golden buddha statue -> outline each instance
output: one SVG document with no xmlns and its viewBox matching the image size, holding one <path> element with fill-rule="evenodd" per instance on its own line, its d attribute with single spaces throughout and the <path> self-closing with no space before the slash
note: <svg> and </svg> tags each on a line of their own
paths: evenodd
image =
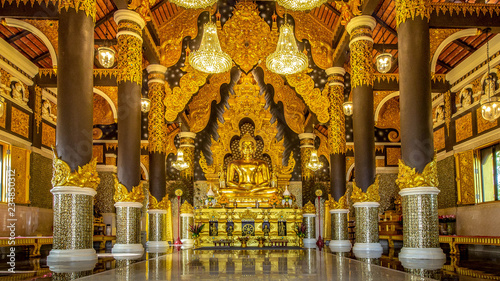
<svg viewBox="0 0 500 281">
<path fill-rule="evenodd" d="M 226 195 L 228 198 L 252 196 L 253 197 L 270 197 L 277 192 L 277 187 L 271 187 L 270 180 L 270 173 L 266 162 L 264 161 L 253 158 L 256 148 L 256 140 L 248 134 L 245 134 L 240 140 L 239 145 L 240 151 L 244 159 L 232 161 L 228 166 L 228 171 L 226 183 L 226 188 L 222 188 L 218 191 Z M 238 175 L 238 181 L 234 180 L 235 175 Z"/>
</svg>

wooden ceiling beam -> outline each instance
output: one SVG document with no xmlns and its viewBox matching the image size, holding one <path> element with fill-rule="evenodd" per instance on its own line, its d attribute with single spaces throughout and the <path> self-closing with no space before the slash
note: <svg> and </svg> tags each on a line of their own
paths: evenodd
<svg viewBox="0 0 500 281">
<path fill-rule="evenodd" d="M 474 52 L 478 49 L 474 47 L 465 42 L 460 39 L 457 39 L 452 42 L 456 44 L 466 50 L 469 52 Z"/>
<path fill-rule="evenodd" d="M 437 64 L 445 68 L 449 71 L 450 70 L 454 68 L 452 67 L 446 63 L 440 60 L 439 61 L 438 59 Z"/>
<path fill-rule="evenodd" d="M 31 33 L 31 32 L 27 30 L 24 30 L 6 39 L 6 43 L 7 41 L 10 45 L 11 44 L 20 39 L 26 36 Z"/>
<path fill-rule="evenodd" d="M 379 24 L 392 34 L 396 36 L 397 38 L 397 31 L 394 29 L 375 14 L 373 14 L 372 17 L 374 17 L 378 24 Z"/>
<path fill-rule="evenodd" d="M 328 9 L 338 16 L 340 16 L 341 13 L 332 6 L 332 4 L 328 3 L 327 4 L 326 2 L 325 7 Z"/>
<path fill-rule="evenodd" d="M 50 57 L 50 53 L 48 52 L 44 52 L 46 53 L 43 53 L 39 55 L 32 60 L 32 63 L 36 63 L 35 64 L 40 61 L 48 57 Z"/>
<path fill-rule="evenodd" d="M 114 9 L 111 11 L 103 17 L 96 22 L 95 24 L 95 28 L 96 28 L 105 23 L 111 18 L 113 18 L 114 14 L 116 10 L 117 9 Z"/>
</svg>

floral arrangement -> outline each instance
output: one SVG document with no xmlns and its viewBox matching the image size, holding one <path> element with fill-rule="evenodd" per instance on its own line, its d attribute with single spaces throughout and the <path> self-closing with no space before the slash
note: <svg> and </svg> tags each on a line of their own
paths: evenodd
<svg viewBox="0 0 500 281">
<path fill-rule="evenodd" d="M 454 215 L 443 215 L 438 217 L 439 219 L 439 223 L 445 223 L 452 222 L 456 222 L 456 216 Z"/>
<path fill-rule="evenodd" d="M 189 230 L 192 234 L 192 237 L 195 238 L 199 237 L 202 230 L 205 224 L 199 223 L 196 225 L 191 225 L 189 226 Z"/>
<path fill-rule="evenodd" d="M 273 194 L 271 198 L 269 200 L 269 204 L 275 206 L 277 206 L 280 202 L 281 201 L 277 195 L 275 194 Z"/>
<path fill-rule="evenodd" d="M 294 227 L 294 231 L 299 238 L 303 238 L 306 237 L 307 227 L 305 223 L 303 222 L 302 222 L 299 224 L 295 223 Z"/>
</svg>

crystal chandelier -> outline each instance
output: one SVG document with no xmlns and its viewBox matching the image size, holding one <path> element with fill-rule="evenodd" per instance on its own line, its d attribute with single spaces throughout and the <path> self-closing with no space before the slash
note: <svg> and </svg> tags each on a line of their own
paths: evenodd
<svg viewBox="0 0 500 281">
<path fill-rule="evenodd" d="M 216 0 L 170 0 L 170 2 L 182 7 L 192 9 L 196 9 L 205 8 L 214 4 L 218 1 Z"/>
<path fill-rule="evenodd" d="M 215 23 L 209 22 L 204 25 L 204 31 L 199 49 L 190 54 L 189 58 L 189 62 L 193 68 L 202 72 L 215 74 L 218 73 L 222 73 L 230 70 L 232 63 L 230 56 L 221 49 L 219 40 L 217 34 L 217 28 Z"/>
<path fill-rule="evenodd" d="M 285 16 L 285 24 L 281 25 L 279 39 L 277 45 L 276 51 L 267 57 L 266 61 L 266 65 L 269 70 L 277 74 L 284 75 L 289 75 L 301 72 L 308 67 L 308 59 L 306 55 L 298 50 L 292 26 L 286 23 L 286 13 Z"/>
<path fill-rule="evenodd" d="M 113 67 L 115 60 L 115 54 L 114 50 L 108 47 L 99 47 L 97 52 L 98 54 L 98 59 L 100 64 L 105 68 L 109 68 Z"/>
<path fill-rule="evenodd" d="M 177 154 L 177 158 L 176 160 L 172 165 L 174 168 L 180 171 L 182 171 L 190 167 L 189 163 L 184 160 L 184 157 L 183 152 L 181 148 L 179 148 Z"/>
<path fill-rule="evenodd" d="M 353 113 L 353 102 L 349 101 L 343 103 L 343 111 L 346 116 L 351 116 Z"/>
<path fill-rule="evenodd" d="M 311 10 L 322 5 L 323 4 L 327 2 L 327 0 L 277 0 L 278 4 L 284 8 L 296 11 L 302 11 Z"/>
<path fill-rule="evenodd" d="M 317 154 L 317 150 L 315 149 L 314 148 L 311 152 L 311 155 L 309 160 L 307 164 L 306 163 L 306 168 L 307 168 L 315 172 L 323 167 L 323 163 L 320 162 Z"/>
<path fill-rule="evenodd" d="M 481 102 L 482 116 L 485 120 L 492 122 L 500 117 L 500 103 L 495 97 L 491 97 L 492 94 L 494 94 L 495 86 L 495 81 L 490 72 L 490 68 L 489 45 L 489 41 L 487 41 L 487 77 L 484 82 L 485 88 L 485 93 L 487 97 L 484 101 Z M 484 31 L 488 34 L 489 28 Z"/>
<path fill-rule="evenodd" d="M 382 53 L 380 54 L 376 57 L 376 63 L 377 69 L 379 73 L 385 73 L 389 72 L 392 66 L 392 59 L 393 57 L 391 53 L 385 52 L 384 47 L 385 43 L 385 39 L 383 37 L 382 49 Z"/>
</svg>

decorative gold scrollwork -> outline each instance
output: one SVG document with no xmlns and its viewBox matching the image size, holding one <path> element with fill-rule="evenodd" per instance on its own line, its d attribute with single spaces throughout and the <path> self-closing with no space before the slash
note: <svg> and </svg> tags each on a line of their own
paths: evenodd
<svg viewBox="0 0 500 281">
<path fill-rule="evenodd" d="M 192 205 L 186 200 L 185 200 L 181 206 L 180 210 L 180 214 L 192 214 L 194 213 L 194 209 Z"/>
<path fill-rule="evenodd" d="M 418 187 L 436 187 L 439 185 L 437 173 L 437 166 L 436 155 L 435 153 L 433 160 L 426 165 L 422 173 L 416 172 L 415 168 L 412 168 L 404 164 L 404 163 L 400 158 L 399 163 L 399 169 L 398 178 L 396 179 L 396 183 L 400 189 Z"/>
<path fill-rule="evenodd" d="M 145 200 L 145 195 L 143 189 L 143 184 L 141 181 L 139 185 L 133 187 L 130 193 L 127 189 L 123 184 L 119 183 L 118 179 L 116 175 L 114 175 L 114 186 L 115 192 L 113 198 L 115 202 L 136 202 L 141 203 Z"/>
<path fill-rule="evenodd" d="M 53 187 L 62 186 L 67 186 L 88 187 L 96 190 L 100 182 L 96 168 L 97 162 L 97 158 L 93 158 L 90 162 L 82 167 L 78 167 L 77 171 L 71 172 L 70 166 L 64 161 L 58 157 L 57 153 L 55 148 L 53 146 L 53 174 L 51 182 Z"/>
<path fill-rule="evenodd" d="M 366 40 L 359 40 L 350 44 L 351 52 L 351 58 L 352 76 L 351 80 L 352 88 L 354 88 L 365 85 L 373 87 L 374 79 L 372 58 L 373 42 Z"/>
<path fill-rule="evenodd" d="M 330 153 L 335 154 L 345 154 L 346 152 L 345 120 L 345 116 L 343 113 L 344 87 L 339 85 L 330 86 L 330 125 L 328 129 L 328 139 L 329 143 Z M 336 77 L 329 77 L 329 80 Z"/>
<path fill-rule="evenodd" d="M 92 18 L 95 23 L 96 17 L 96 0 L 58 0 L 57 3 L 58 3 L 59 13 L 63 8 L 67 11 L 71 8 L 77 11 L 81 11 L 85 12 L 86 16 L 88 16 L 92 17 Z M 51 1 L 56 2 L 55 0 L 51 0 Z M 40 3 L 42 1 L 36 1 Z"/>
<path fill-rule="evenodd" d="M 430 17 L 429 2 L 428 0 L 395 0 L 396 8 L 396 18 L 397 28 L 401 24 L 405 22 L 409 19 L 414 19 L 419 16 L 421 19 L 425 19 L 429 20 Z"/>
<path fill-rule="evenodd" d="M 117 83 L 125 82 L 127 81 L 142 85 L 142 40 L 132 35 L 123 34 L 123 35 L 118 36 L 118 53 L 117 57 L 118 63 L 118 71 L 116 79 Z"/>
<path fill-rule="evenodd" d="M 312 202 L 310 201 L 307 204 L 306 203 L 302 209 L 303 211 L 303 214 L 316 214 L 316 208 Z"/>
<path fill-rule="evenodd" d="M 353 191 L 351 197 L 351 199 L 353 203 L 362 202 L 378 202 L 380 201 L 379 190 L 379 176 L 377 175 L 373 184 L 369 186 L 366 192 L 364 192 L 358 187 L 357 186 L 355 182 L 353 182 Z"/>
<path fill-rule="evenodd" d="M 328 197 L 329 197 L 328 202 L 330 209 L 347 209 L 349 208 L 347 202 L 347 190 L 345 194 L 337 201 L 329 194 Z"/>
<path fill-rule="evenodd" d="M 162 83 L 153 82 L 149 84 L 149 97 L 151 101 L 151 107 L 148 118 L 149 122 L 148 127 L 148 133 L 149 151 L 152 152 L 164 153 L 166 146 L 165 142 L 166 138 L 164 127 L 165 126 L 164 117 L 165 108 L 162 102 L 164 95 L 164 87 Z"/>
<path fill-rule="evenodd" d="M 149 207 L 150 211 L 152 209 L 166 210 L 171 206 L 171 202 L 168 195 L 164 196 L 162 200 L 159 203 L 157 200 L 152 194 L 149 194 Z"/>
</svg>

